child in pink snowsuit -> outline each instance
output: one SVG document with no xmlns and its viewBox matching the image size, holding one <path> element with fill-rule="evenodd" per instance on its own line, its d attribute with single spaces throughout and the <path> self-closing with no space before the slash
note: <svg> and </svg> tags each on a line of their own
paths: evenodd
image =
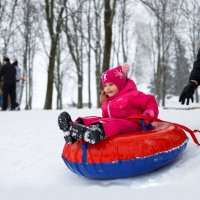
<svg viewBox="0 0 200 200">
<path fill-rule="evenodd" d="M 83 139 L 87 142 L 93 144 L 98 142 L 103 139 L 110 137 L 114 135 L 125 133 L 131 133 L 143 130 L 142 129 L 141 121 L 138 119 L 126 119 L 130 116 L 140 114 L 149 116 L 154 117 L 158 117 L 158 105 L 153 95 L 143 93 L 137 90 L 136 86 L 133 80 L 127 78 L 127 74 L 129 70 L 129 66 L 127 64 L 105 71 L 102 75 L 103 92 L 100 98 L 101 101 L 103 101 L 101 106 L 102 112 L 102 117 L 91 116 L 87 117 L 80 117 L 73 123 L 69 114 L 66 112 L 61 113 L 58 119 L 60 129 L 64 131 L 65 135 L 65 139 L 68 144 L 70 144 L 77 140 Z M 147 126 L 151 123 L 149 121 L 145 121 L 145 126 Z"/>
</svg>

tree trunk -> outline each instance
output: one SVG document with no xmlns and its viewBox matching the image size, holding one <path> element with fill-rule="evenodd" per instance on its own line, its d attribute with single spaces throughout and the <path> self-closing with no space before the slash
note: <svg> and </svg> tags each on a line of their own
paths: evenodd
<svg viewBox="0 0 200 200">
<path fill-rule="evenodd" d="M 55 17 L 54 10 L 55 4 L 54 0 L 45 0 L 45 6 L 47 25 L 48 28 L 51 41 L 50 53 L 49 58 L 48 72 L 47 87 L 46 98 L 45 102 L 44 109 L 52 109 L 53 91 L 54 76 L 55 62 L 57 50 L 58 40 L 59 42 L 59 36 L 61 32 L 61 28 L 63 21 L 62 17 L 64 9 L 65 6 L 66 8 L 66 4 L 67 0 L 63 0 L 62 2 L 62 6 L 59 5 L 59 11 L 56 20 Z M 54 28 L 54 23 L 56 23 L 55 27 Z"/>
<path fill-rule="evenodd" d="M 88 58 L 88 108 L 91 108 L 91 103 L 92 105 L 91 100 L 91 31 L 92 27 L 91 20 L 91 14 L 90 16 L 91 10 L 91 1 L 89 1 L 89 12 L 87 16 L 88 30 L 88 54 L 87 52 Z"/>
<path fill-rule="evenodd" d="M 82 13 L 83 6 L 81 3 L 78 7 L 78 10 L 72 11 L 72 8 L 68 7 L 65 7 L 66 13 L 65 24 L 64 28 L 67 39 L 68 46 L 69 50 L 69 52 L 76 67 L 77 73 L 78 85 L 77 89 L 78 95 L 77 104 L 77 108 L 82 108 L 83 106 L 82 90 L 83 86 L 83 53 L 84 49 L 83 42 L 84 38 L 82 28 L 83 30 L 82 23 L 82 19 L 83 11 Z M 74 13 L 72 14 L 68 14 L 72 12 Z M 69 25 L 70 21 L 72 23 Z"/>
<path fill-rule="evenodd" d="M 60 62 L 61 58 L 61 48 L 60 50 L 61 46 L 60 48 L 61 44 L 60 46 L 61 42 L 61 38 L 59 37 L 58 45 L 57 50 L 57 60 L 56 64 L 55 75 L 56 77 L 54 83 L 55 81 L 55 84 L 57 92 L 57 109 L 62 109 L 62 84 L 63 86 L 62 79 L 62 74 L 60 69 L 61 61 Z"/>
<path fill-rule="evenodd" d="M 105 33 L 104 44 L 103 63 L 103 65 L 102 72 L 103 72 L 109 69 L 110 65 L 111 48 L 112 46 L 112 29 L 113 19 L 115 12 L 116 0 L 113 1 L 113 7 L 111 10 L 110 1 L 111 0 L 104 0 L 104 29 Z"/>
<path fill-rule="evenodd" d="M 53 92 L 54 75 L 55 62 L 57 47 L 57 42 L 53 40 L 51 44 L 50 57 L 48 69 L 48 74 L 47 87 L 46 98 L 45 105 L 44 109 L 52 109 Z"/>
<path fill-rule="evenodd" d="M 83 80 L 83 76 L 82 75 L 78 75 L 78 102 L 77 107 L 78 109 L 83 108 L 82 96 L 82 92 Z"/>
<path fill-rule="evenodd" d="M 97 1 L 93 0 L 95 11 L 95 49 L 94 47 L 95 60 L 96 72 L 95 70 L 96 80 L 96 88 L 97 94 L 96 92 L 97 98 L 97 102 L 96 100 L 97 108 L 101 107 L 100 106 L 99 95 L 100 95 L 102 87 L 101 88 L 101 84 L 102 62 L 102 48 L 101 41 L 102 39 L 101 28 L 102 30 L 101 26 L 102 6 L 102 2 L 101 1 Z"/>
</svg>

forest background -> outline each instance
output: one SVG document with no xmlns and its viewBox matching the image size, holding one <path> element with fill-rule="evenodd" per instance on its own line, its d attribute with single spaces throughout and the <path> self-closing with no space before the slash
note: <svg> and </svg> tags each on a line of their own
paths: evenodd
<svg viewBox="0 0 200 200">
<path fill-rule="evenodd" d="M 129 76 L 134 79 L 140 90 L 153 93 L 156 97 L 159 105 L 164 107 L 167 99 L 180 94 L 189 77 L 200 43 L 200 0 L 194 0 L 81 0 L 0 0 L 0 57 L 7 56 L 13 61 L 17 59 L 23 75 L 26 79 L 23 89 L 22 100 L 25 109 L 41 108 L 46 109 L 62 109 L 68 106 L 74 106 L 78 108 L 89 107 L 99 107 L 98 97 L 101 90 L 101 72 L 123 63 L 128 63 L 132 69 Z M 197 90 L 196 95 L 196 102 L 200 102 Z"/>
</svg>

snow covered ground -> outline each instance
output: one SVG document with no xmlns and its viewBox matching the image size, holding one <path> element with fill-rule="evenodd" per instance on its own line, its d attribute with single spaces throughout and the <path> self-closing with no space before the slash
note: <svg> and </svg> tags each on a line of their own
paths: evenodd
<svg viewBox="0 0 200 200">
<path fill-rule="evenodd" d="M 16 112 L 10 111 L 4 112 L 0 112 L 0 199 L 4 200 L 41 199 L 74 199 L 94 199 L 94 200 L 111 198 L 124 200 L 135 199 L 152 199 L 156 200 L 161 199 L 198 199 L 200 183 L 200 147 L 195 144 L 190 137 L 188 145 L 184 153 L 173 163 L 155 172 L 139 176 L 122 179 L 110 180 L 91 180 L 77 175 L 68 170 L 61 158 L 61 155 L 64 144 L 63 136 L 57 125 L 57 117 L 61 111 L 54 110 L 50 111 L 34 110 L 30 111 L 22 111 Z M 200 109 L 183 110 L 165 109 L 161 108 L 159 118 L 168 121 L 180 123 L 187 126 L 192 129 L 200 129 Z M 68 110 L 74 120 L 77 116 L 100 115 L 101 111 L 97 109 L 83 109 L 79 110 L 75 109 Z M 200 132 L 197 136 L 200 142 Z"/>
</svg>

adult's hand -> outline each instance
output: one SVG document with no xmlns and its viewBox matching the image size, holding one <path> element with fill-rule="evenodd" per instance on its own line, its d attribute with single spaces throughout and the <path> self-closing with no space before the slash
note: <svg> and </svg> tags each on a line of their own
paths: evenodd
<svg viewBox="0 0 200 200">
<path fill-rule="evenodd" d="M 193 96 L 195 91 L 197 87 L 197 84 L 195 82 L 191 81 L 184 87 L 184 88 L 180 96 L 179 101 L 180 102 L 182 103 L 180 104 L 185 104 L 185 100 L 186 102 L 186 103 L 188 106 L 191 98 L 192 103 L 194 101 L 194 97 Z"/>
</svg>

